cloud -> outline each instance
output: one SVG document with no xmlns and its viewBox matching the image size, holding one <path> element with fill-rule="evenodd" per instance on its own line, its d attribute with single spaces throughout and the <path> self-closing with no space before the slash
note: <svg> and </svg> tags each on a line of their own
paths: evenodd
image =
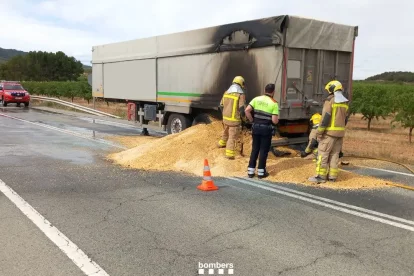
<svg viewBox="0 0 414 276">
<path fill-rule="evenodd" d="M 91 47 L 97 45 L 217 25 L 283 14 L 291 14 L 350 25 L 359 25 L 359 36 L 356 41 L 354 78 L 359 79 L 390 70 L 401 70 L 414 71 L 412 60 L 414 60 L 414 38 L 411 34 L 414 18 L 411 14 L 414 4 L 411 0 L 395 0 L 391 2 L 387 0 L 339 0 L 333 1 L 317 0 L 313 1 L 305 0 L 278 1 L 268 0 L 244 1 L 226 0 L 182 0 L 178 1 L 164 0 L 145 1 L 141 0 L 102 0 L 98 1 L 94 0 L 1 0 L 0 7 L 2 14 L 0 36 L 2 40 L 0 47 L 27 50 L 62 51 L 77 58 L 87 65 L 91 58 Z"/>
</svg>

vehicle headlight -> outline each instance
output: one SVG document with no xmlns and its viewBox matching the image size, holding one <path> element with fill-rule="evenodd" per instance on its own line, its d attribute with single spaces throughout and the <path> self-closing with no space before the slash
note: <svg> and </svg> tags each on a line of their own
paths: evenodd
<svg viewBox="0 0 414 276">
<path fill-rule="evenodd" d="M 11 92 L 5 92 L 6 95 L 11 95 Z"/>
</svg>

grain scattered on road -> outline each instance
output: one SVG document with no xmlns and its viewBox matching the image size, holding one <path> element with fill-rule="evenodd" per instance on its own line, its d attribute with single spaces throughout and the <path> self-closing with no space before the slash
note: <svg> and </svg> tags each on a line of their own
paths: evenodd
<svg viewBox="0 0 414 276">
<path fill-rule="evenodd" d="M 215 121 L 210 124 L 202 124 L 194 126 L 180 133 L 169 135 L 161 138 L 137 136 L 131 139 L 130 137 L 114 138 L 125 145 L 136 146 L 121 152 L 109 155 L 109 159 L 122 166 L 139 169 L 158 171 L 173 171 L 193 174 L 202 177 L 204 158 L 208 159 L 212 175 L 225 177 L 236 176 L 245 176 L 251 149 L 251 135 L 245 134 L 244 138 L 244 157 L 237 155 L 235 160 L 227 160 L 224 156 L 225 149 L 220 149 L 216 146 L 221 134 L 223 124 L 219 121 Z M 315 174 L 315 163 L 310 160 L 306 160 L 296 157 L 299 153 L 289 148 L 277 148 L 280 150 L 292 152 L 291 156 L 280 158 L 276 157 L 269 153 L 268 168 L 270 181 L 296 183 L 306 185 L 315 185 L 307 181 L 307 178 Z M 364 189 L 385 187 L 388 181 L 362 176 L 349 172 L 341 172 L 339 181 L 317 186 L 335 189 Z"/>
</svg>

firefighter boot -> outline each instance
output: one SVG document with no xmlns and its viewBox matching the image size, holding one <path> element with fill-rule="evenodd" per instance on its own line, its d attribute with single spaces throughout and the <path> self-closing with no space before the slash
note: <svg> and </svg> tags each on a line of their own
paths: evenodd
<svg viewBox="0 0 414 276">
<path fill-rule="evenodd" d="M 255 168 L 250 168 L 249 166 L 248 171 L 248 176 L 249 178 L 253 178 L 255 175 Z"/>
<path fill-rule="evenodd" d="M 316 183 L 325 183 L 326 181 L 326 179 L 322 178 L 322 177 L 318 175 L 316 176 L 315 176 L 308 178 L 308 181 Z"/>
</svg>

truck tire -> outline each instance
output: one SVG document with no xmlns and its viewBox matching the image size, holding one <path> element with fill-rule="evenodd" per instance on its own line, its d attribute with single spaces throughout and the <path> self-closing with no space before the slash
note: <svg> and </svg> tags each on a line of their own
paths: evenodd
<svg viewBox="0 0 414 276">
<path fill-rule="evenodd" d="M 2 105 L 5 107 L 7 107 L 7 101 L 6 103 L 3 99 Z"/>
<path fill-rule="evenodd" d="M 194 117 L 194 119 L 192 123 L 192 125 L 203 124 L 210 124 L 212 122 L 209 116 L 209 114 L 205 113 L 202 113 L 198 114 L 198 115 Z"/>
<path fill-rule="evenodd" d="M 192 121 L 190 117 L 191 116 L 187 116 L 180 114 L 179 114 L 174 113 L 169 116 L 167 124 L 167 133 L 169 134 L 173 134 L 178 133 L 184 130 L 192 125 Z"/>
<path fill-rule="evenodd" d="M 29 102 L 27 102 L 25 103 L 24 104 L 25 107 L 29 107 Z"/>
</svg>

